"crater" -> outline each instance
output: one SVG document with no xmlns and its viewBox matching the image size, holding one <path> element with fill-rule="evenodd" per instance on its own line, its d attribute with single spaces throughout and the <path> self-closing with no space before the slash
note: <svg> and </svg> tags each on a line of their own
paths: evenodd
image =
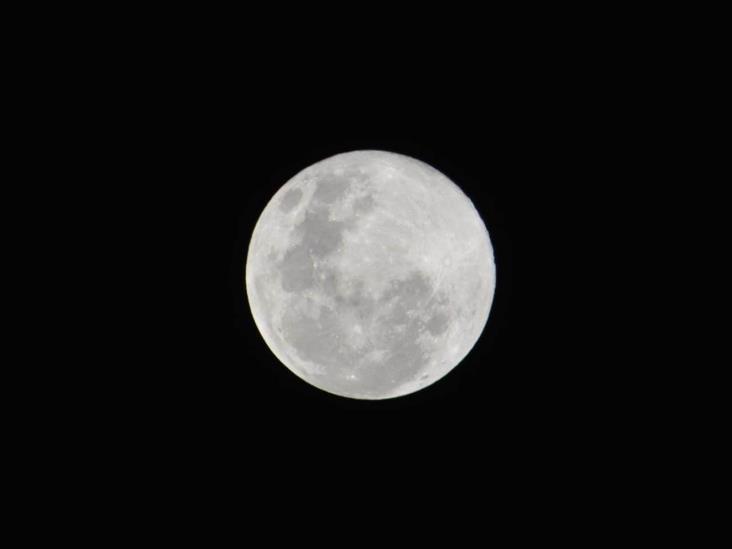
<svg viewBox="0 0 732 549">
<path fill-rule="evenodd" d="M 282 198 L 279 205 L 280 210 L 284 213 L 288 213 L 294 209 L 298 205 L 302 198 L 303 194 L 302 190 L 298 188 L 294 188 L 286 192 Z"/>
<path fill-rule="evenodd" d="M 346 192 L 350 186 L 349 178 L 345 175 L 327 174 L 318 180 L 316 190 L 313 197 L 316 201 L 327 204 L 332 204 L 345 195 Z"/>
<path fill-rule="evenodd" d="M 415 271 L 406 278 L 392 281 L 390 287 L 383 293 L 381 300 L 387 302 L 393 300 L 397 300 L 400 305 L 406 310 L 412 310 L 424 304 L 430 298 L 432 291 L 432 287 L 425 275 L 418 271 Z"/>
<path fill-rule="evenodd" d="M 435 336 L 439 335 L 443 333 L 447 330 L 448 324 L 448 316 L 442 312 L 438 312 L 432 316 L 425 326 L 431 335 Z"/>
<path fill-rule="evenodd" d="M 269 301 L 268 296 L 266 279 L 264 275 L 260 275 L 255 278 L 255 294 L 258 298 L 260 302 L 266 306 L 269 306 Z"/>
<path fill-rule="evenodd" d="M 398 332 L 394 330 L 394 323 L 399 321 L 391 315 L 383 319 L 380 339 L 387 354 L 380 361 L 367 364 L 362 369 L 362 378 L 360 386 L 365 388 L 369 394 L 378 395 L 389 394 L 401 385 L 415 379 L 427 362 L 427 356 L 425 351 L 419 343 L 419 326 L 417 321 L 412 319 Z M 399 310 L 395 314 L 399 316 Z"/>
<path fill-rule="evenodd" d="M 375 206 L 375 201 L 372 195 L 366 195 L 355 200 L 353 205 L 354 213 L 367 213 L 373 210 Z"/>
<path fill-rule="evenodd" d="M 301 291 L 312 286 L 314 277 L 314 268 L 313 263 L 307 249 L 303 244 L 300 244 L 287 251 L 280 265 L 281 283 L 283 290 L 290 292 L 294 292 Z"/>
<path fill-rule="evenodd" d="M 297 226 L 296 231 L 302 235 L 299 243 L 286 252 L 279 266 L 282 279 L 282 288 L 288 292 L 296 292 L 311 287 L 314 281 L 315 275 L 314 259 L 322 259 L 338 249 L 342 242 L 345 223 L 333 221 L 329 221 L 327 211 L 307 212 L 305 219 Z"/>
<path fill-rule="evenodd" d="M 337 221 L 331 221 L 329 220 L 327 211 L 318 211 L 314 212 L 308 212 L 303 222 L 298 226 L 298 230 L 303 234 L 302 243 L 315 257 L 322 258 L 336 250 L 342 242 L 345 223 Z"/>
<path fill-rule="evenodd" d="M 285 314 L 282 321 L 283 334 L 285 339 L 302 359 L 314 362 L 324 367 L 330 376 L 337 363 L 340 341 L 338 320 L 334 312 L 326 307 L 321 307 L 318 319 L 314 320 L 290 308 Z"/>
</svg>

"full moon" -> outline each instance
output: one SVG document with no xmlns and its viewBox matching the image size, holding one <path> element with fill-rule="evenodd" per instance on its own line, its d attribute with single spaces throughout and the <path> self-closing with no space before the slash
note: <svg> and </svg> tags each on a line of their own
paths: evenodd
<svg viewBox="0 0 732 549">
<path fill-rule="evenodd" d="M 253 318 L 266 344 L 278 359 L 298 377 L 323 391 L 350 398 L 372 400 L 392 398 L 416 392 L 445 376 L 471 351 L 486 325 L 493 300 L 496 276 L 492 245 L 485 225 L 470 199 L 444 174 L 414 158 L 382 151 L 355 151 L 334 156 L 307 167 L 282 186 L 263 210 L 250 241 L 246 263 L 246 290 Z"/>
</svg>

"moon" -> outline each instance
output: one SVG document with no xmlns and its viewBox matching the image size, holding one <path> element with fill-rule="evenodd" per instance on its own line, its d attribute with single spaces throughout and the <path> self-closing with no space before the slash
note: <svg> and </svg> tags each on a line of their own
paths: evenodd
<svg viewBox="0 0 732 549">
<path fill-rule="evenodd" d="M 354 151 L 333 156 L 309 166 L 284 184 L 268 203 L 257 222 L 247 251 L 245 284 L 253 320 L 270 350 L 287 368 L 304 381 L 327 392 L 354 399 L 375 400 L 392 398 L 416 392 L 444 377 L 470 352 L 486 326 L 494 295 L 496 274 L 492 245 L 485 225 L 470 199 L 445 175 L 423 162 L 407 156 L 383 151 Z"/>
</svg>

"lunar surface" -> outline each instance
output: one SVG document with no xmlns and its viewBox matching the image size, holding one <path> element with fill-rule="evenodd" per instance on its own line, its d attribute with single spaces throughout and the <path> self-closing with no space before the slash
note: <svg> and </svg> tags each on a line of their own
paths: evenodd
<svg viewBox="0 0 732 549">
<path fill-rule="evenodd" d="M 387 399 L 415 392 L 445 376 L 470 352 L 486 325 L 495 289 L 495 267 L 492 247 L 486 227 L 469 198 L 443 174 L 421 161 L 402 155 L 378 151 L 354 151 L 330 157 L 303 170 L 282 186 L 264 209 L 253 232 L 246 263 L 246 290 L 254 320 L 269 348 L 283 364 L 303 380 L 327 392 L 356 399 Z"/>
</svg>

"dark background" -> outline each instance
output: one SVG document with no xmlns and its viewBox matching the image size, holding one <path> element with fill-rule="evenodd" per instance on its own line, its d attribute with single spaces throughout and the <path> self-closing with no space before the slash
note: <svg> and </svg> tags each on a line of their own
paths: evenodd
<svg viewBox="0 0 732 549">
<path fill-rule="evenodd" d="M 598 341 L 611 292 L 593 274 L 612 271 L 616 251 L 599 239 L 597 227 L 608 211 L 608 200 L 618 191 L 614 157 L 624 152 L 613 131 L 622 121 L 622 107 L 604 73 L 593 70 L 603 52 L 547 50 L 539 44 L 474 34 L 448 50 L 442 43 L 410 42 L 392 47 L 339 51 L 338 40 L 301 51 L 293 41 L 281 49 L 209 33 L 206 45 L 146 50 L 140 63 L 130 65 L 135 78 L 123 78 L 114 70 L 97 86 L 114 91 L 99 124 L 120 129 L 121 146 L 114 148 L 119 195 L 133 203 L 124 228 L 144 241 L 133 250 L 137 259 L 131 277 L 146 288 L 143 298 L 130 291 L 130 302 L 136 305 L 130 336 L 143 342 L 124 360 L 97 398 L 123 398 L 125 405 L 117 416 L 123 427 L 147 443 L 231 472 L 239 461 L 253 460 L 286 476 L 291 460 L 300 472 L 327 464 L 335 469 L 410 471 L 416 475 L 433 468 L 458 472 L 486 462 L 508 471 L 531 467 L 551 467 L 552 456 L 601 451 L 599 434 L 622 403 L 606 407 L 622 370 L 612 367 L 612 350 Z M 297 378 L 272 355 L 254 325 L 244 291 L 244 268 L 248 243 L 258 216 L 277 189 L 302 169 L 333 154 L 358 149 L 381 149 L 416 157 L 446 174 L 471 198 L 490 232 L 497 268 L 496 294 L 486 329 L 470 354 L 446 377 L 418 393 L 386 401 L 356 401 L 324 393 Z"/>
<path fill-rule="evenodd" d="M 275 532 L 291 530 L 289 519 L 312 509 L 320 516 L 307 524 L 320 534 L 339 523 L 352 530 L 347 540 L 399 521 L 431 534 L 447 512 L 460 506 L 461 523 L 482 525 L 505 512 L 523 532 L 531 528 L 525 510 L 574 524 L 578 515 L 596 513 L 586 502 L 614 491 L 628 504 L 626 470 L 654 471 L 653 457 L 643 459 L 639 442 L 651 440 L 665 412 L 648 399 L 660 391 L 652 374 L 644 378 L 635 361 L 653 361 L 626 348 L 631 320 L 644 336 L 642 306 L 650 281 L 619 238 L 641 193 L 666 185 L 654 179 L 655 165 L 633 165 L 649 154 L 652 126 L 665 131 L 676 123 L 661 101 L 665 89 L 646 86 L 665 48 L 643 29 L 658 26 L 658 13 L 645 22 L 630 14 L 645 50 L 629 42 L 634 30 L 606 18 L 548 9 L 561 26 L 535 8 L 517 6 L 516 16 L 480 12 L 451 14 L 440 5 L 425 19 L 426 5 L 399 18 L 394 9 L 368 5 L 330 25 L 327 18 L 300 18 L 291 5 L 271 19 L 246 14 L 183 12 L 119 14 L 87 24 L 86 13 L 77 15 L 83 33 L 49 21 L 62 35 L 38 46 L 38 63 L 20 63 L 42 82 L 24 81 L 32 106 L 18 114 L 35 113 L 25 126 L 55 153 L 32 159 L 53 172 L 28 186 L 44 206 L 58 207 L 40 188 L 41 180 L 92 215 L 90 222 L 58 208 L 79 233 L 63 237 L 53 227 L 43 234 L 62 248 L 41 291 L 64 294 L 70 303 L 52 309 L 51 328 L 68 323 L 68 311 L 76 312 L 77 294 L 54 277 L 64 270 L 96 304 L 87 329 L 77 329 L 56 348 L 44 337 L 35 343 L 55 353 L 47 369 L 27 369 L 44 391 L 41 427 L 55 436 L 28 429 L 28 438 L 44 441 L 37 469 L 69 484 L 59 497 L 79 494 L 78 477 L 92 485 L 90 505 L 122 493 L 153 522 L 167 510 L 204 509 L 223 522 L 239 521 L 254 511 L 284 519 Z M 442 380 L 415 394 L 387 401 L 355 401 L 326 394 L 298 379 L 274 358 L 257 331 L 246 303 L 243 272 L 248 242 L 259 214 L 277 189 L 300 170 L 330 155 L 357 149 L 382 149 L 416 157 L 446 174 L 471 198 L 491 233 L 497 267 L 496 295 L 485 331 L 467 358 Z M 89 268 L 69 258 L 65 246 L 79 241 Z M 377 499 L 367 513 L 352 512 L 352 500 Z M 626 282 L 639 292 L 632 307 L 621 300 Z M 414 521 L 401 518 L 411 505 L 421 513 Z M 563 498 L 577 503 L 569 513 L 556 505 Z M 652 225 L 652 205 L 640 217 Z M 643 254 L 656 243 L 639 239 Z M 330 506 L 316 506 L 323 495 Z"/>
<path fill-rule="evenodd" d="M 171 181 L 171 206 L 185 229 L 170 228 L 189 297 L 183 303 L 184 317 L 192 322 L 180 335 L 175 352 L 186 363 L 169 366 L 191 395 L 185 409 L 200 410 L 217 425 L 209 428 L 235 427 L 239 421 L 256 429 L 282 429 L 297 436 L 314 430 L 335 438 L 354 436 L 361 428 L 375 429 L 383 439 L 442 433 L 448 436 L 465 429 L 479 437 L 556 436 L 569 424 L 582 425 L 588 420 L 579 408 L 597 398 L 597 379 L 583 357 L 589 325 L 581 311 L 595 299 L 585 277 L 592 264 L 589 252 L 593 238 L 586 223 L 600 199 L 597 187 L 588 184 L 590 165 L 596 162 L 596 145 L 586 126 L 599 116 L 567 90 L 554 92 L 544 79 L 559 79 L 559 72 L 518 74 L 509 67 L 493 78 L 430 65 L 410 69 L 383 65 L 365 70 L 355 62 L 352 70 L 295 71 L 270 82 L 267 72 L 248 84 L 247 93 L 222 81 L 203 100 L 210 110 L 196 109 L 181 121 L 182 147 L 171 151 L 171 164 L 182 164 L 179 181 Z M 485 221 L 494 246 L 498 278 L 494 304 L 485 331 L 469 356 L 448 376 L 421 392 L 390 401 L 364 402 L 331 396 L 300 381 L 276 360 L 257 331 L 247 305 L 243 281 L 247 246 L 258 216 L 277 189 L 305 166 L 337 153 L 357 149 L 381 149 L 413 156 L 439 169 L 459 185 L 472 200 Z"/>
</svg>

